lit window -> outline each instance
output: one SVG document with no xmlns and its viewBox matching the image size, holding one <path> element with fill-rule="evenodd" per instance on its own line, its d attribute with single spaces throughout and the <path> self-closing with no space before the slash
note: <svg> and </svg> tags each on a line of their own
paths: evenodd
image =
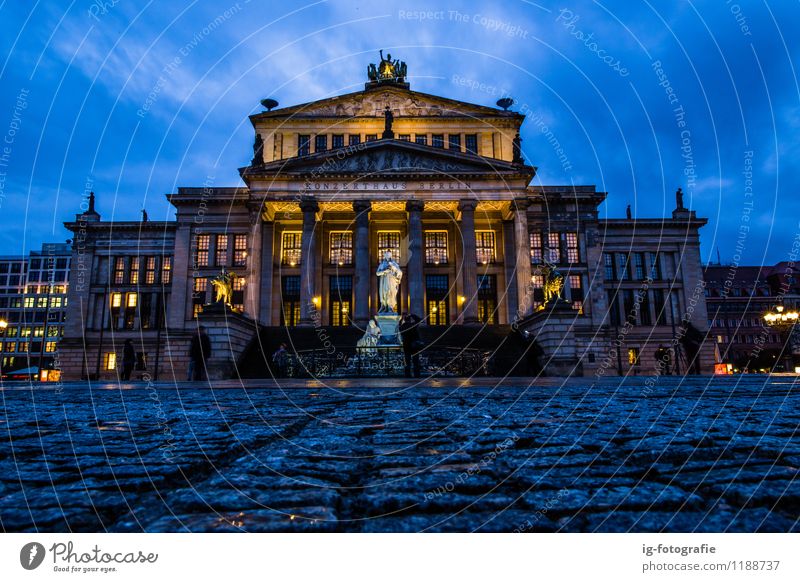
<svg viewBox="0 0 800 582">
<path fill-rule="evenodd" d="M 118 257 L 115 259 L 114 274 L 114 284 L 124 284 L 124 270 L 125 270 L 123 257 Z"/>
<path fill-rule="evenodd" d="M 639 348 L 628 348 L 628 363 L 631 365 L 638 366 L 640 362 L 640 352 Z"/>
<path fill-rule="evenodd" d="M 583 314 L 583 306 L 584 294 L 582 286 L 582 277 L 579 275 L 570 275 L 569 277 L 570 291 L 572 304 L 572 308 L 582 314 Z"/>
<path fill-rule="evenodd" d="M 535 264 L 541 264 L 543 257 L 543 253 L 542 236 L 540 232 L 531 232 L 530 235 L 530 249 L 531 262 Z"/>
<path fill-rule="evenodd" d="M 533 309 L 537 309 L 543 304 L 544 298 L 543 286 L 544 284 L 544 275 L 532 275 L 531 280 L 533 290 L 532 305 Z"/>
<path fill-rule="evenodd" d="M 425 278 L 426 307 L 427 323 L 432 326 L 439 326 L 448 325 L 449 321 L 448 297 L 449 289 L 449 279 L 447 275 L 426 275 Z"/>
<path fill-rule="evenodd" d="M 25 341 L 23 341 L 18 343 L 18 351 L 21 352 L 25 353 L 29 351 L 29 342 Z"/>
<path fill-rule="evenodd" d="M 247 234 L 236 234 L 234 237 L 234 255 L 233 262 L 234 266 L 246 266 L 247 250 Z"/>
<path fill-rule="evenodd" d="M 35 298 L 33 297 L 25 297 L 24 300 L 24 307 L 27 308 L 33 308 L 35 304 Z"/>
<path fill-rule="evenodd" d="M 447 231 L 425 231 L 425 263 L 430 265 L 448 264 L 447 241 Z"/>
<path fill-rule="evenodd" d="M 50 307 L 53 308 L 60 308 L 62 307 L 63 299 L 62 297 L 51 297 L 50 302 Z"/>
<path fill-rule="evenodd" d="M 16 350 L 16 343 L 12 341 L 13 342 L 6 342 L 5 349 L 6 352 L 15 352 Z"/>
<path fill-rule="evenodd" d="M 58 337 L 60 328 L 52 325 L 47 327 L 47 337 Z"/>
<path fill-rule="evenodd" d="M 127 296 L 126 307 L 129 308 L 135 308 L 137 305 L 138 298 L 138 294 L 136 293 L 128 293 Z"/>
<path fill-rule="evenodd" d="M 209 255 L 210 235 L 206 234 L 200 234 L 196 236 L 195 248 L 196 248 L 195 264 L 200 267 L 208 266 L 209 262 Z"/>
<path fill-rule="evenodd" d="M 228 248 L 228 234 L 218 234 L 216 237 L 216 241 L 215 262 L 216 266 L 228 266 L 228 258 L 227 254 Z"/>
<path fill-rule="evenodd" d="M 567 253 L 567 261 L 571 264 L 580 262 L 578 236 L 576 232 L 567 232 L 565 234 Z"/>
<path fill-rule="evenodd" d="M 348 231 L 330 232 L 330 263 L 337 266 L 351 265 L 353 261 L 353 242 L 352 233 Z"/>
<path fill-rule="evenodd" d="M 36 337 L 44 337 L 44 326 L 35 326 L 33 330 L 33 336 Z"/>
<path fill-rule="evenodd" d="M 132 257 L 130 263 L 129 280 L 130 284 L 135 285 L 139 283 L 139 275 L 140 261 L 139 257 Z"/>
<path fill-rule="evenodd" d="M 56 351 L 57 342 L 55 341 L 47 341 L 45 345 L 45 352 L 50 353 L 52 353 Z"/>
<path fill-rule="evenodd" d="M 477 262 L 484 265 L 495 262 L 495 235 L 494 231 L 476 231 L 476 250 Z"/>
<path fill-rule="evenodd" d="M 105 366 L 104 366 L 106 370 L 111 371 L 116 370 L 116 352 L 107 352 L 105 355 Z"/>
<path fill-rule="evenodd" d="M 553 264 L 560 263 L 560 238 L 559 233 L 551 232 L 548 235 L 548 262 Z"/>
<path fill-rule="evenodd" d="M 117 292 L 111 294 L 111 307 L 113 308 L 117 308 L 121 307 L 122 301 L 122 294 Z"/>
<path fill-rule="evenodd" d="M 155 284 L 156 266 L 156 259 L 153 255 L 146 258 L 145 267 L 145 284 L 150 285 Z"/>
<path fill-rule="evenodd" d="M 400 231 L 378 231 L 378 256 L 379 260 L 383 260 L 383 257 L 386 251 L 391 252 L 392 259 L 398 263 L 400 259 Z"/>
<path fill-rule="evenodd" d="M 282 234 L 282 251 L 281 255 L 282 259 L 282 264 L 292 267 L 299 265 L 301 261 L 301 255 L 302 233 L 295 231 L 284 231 Z"/>
<path fill-rule="evenodd" d="M 171 280 L 171 272 L 172 256 L 164 256 L 162 262 L 162 285 L 170 284 Z"/>
<path fill-rule="evenodd" d="M 194 279 L 194 292 L 198 293 L 201 292 L 205 292 L 207 288 L 208 279 L 205 277 L 199 277 Z"/>
</svg>

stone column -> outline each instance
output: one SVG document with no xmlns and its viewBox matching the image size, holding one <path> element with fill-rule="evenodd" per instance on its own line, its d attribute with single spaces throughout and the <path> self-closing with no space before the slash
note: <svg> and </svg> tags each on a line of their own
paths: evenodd
<svg viewBox="0 0 800 582">
<path fill-rule="evenodd" d="M 424 305 L 423 256 L 423 238 L 421 214 L 424 208 L 424 202 L 416 200 L 407 202 L 406 207 L 408 214 L 408 287 L 408 292 L 410 300 L 410 312 L 424 319 L 425 310 Z"/>
<path fill-rule="evenodd" d="M 315 267 L 316 263 L 314 237 L 315 239 L 316 214 L 319 210 L 319 204 L 314 200 L 303 200 L 300 204 L 303 215 L 301 270 L 300 309 L 300 317 L 299 326 L 313 326 L 315 322 L 316 307 L 312 303 L 315 293 L 315 280 L 316 276 Z"/>
<path fill-rule="evenodd" d="M 257 320 L 268 326 L 272 324 L 273 304 L 273 278 L 275 261 L 274 258 L 274 222 L 262 222 L 261 244 L 260 283 L 261 291 L 259 301 L 260 305 L 257 314 Z"/>
<path fill-rule="evenodd" d="M 364 200 L 353 201 L 353 209 L 356 214 L 354 244 L 354 270 L 355 274 L 354 281 L 355 296 L 354 319 L 355 323 L 360 326 L 366 326 L 370 316 L 369 300 L 370 296 L 370 275 L 371 271 L 370 258 L 369 225 L 369 215 L 371 207 L 371 202 Z"/>
<path fill-rule="evenodd" d="M 477 206 L 477 201 L 469 199 L 460 200 L 458 208 L 461 214 L 460 226 L 462 242 L 462 262 L 461 266 L 463 281 L 463 288 L 465 299 L 462 310 L 464 324 L 478 324 L 477 295 L 477 263 L 474 212 Z"/>
<path fill-rule="evenodd" d="M 167 328 L 172 331 L 179 331 L 184 329 L 188 309 L 190 308 L 191 302 L 187 292 L 192 293 L 189 284 L 192 280 L 192 264 L 191 229 L 189 223 L 182 224 L 179 222 L 175 237 L 169 305 L 167 315 Z"/>
<path fill-rule="evenodd" d="M 530 204 L 529 199 L 523 198 L 514 200 L 511 207 L 513 214 L 514 234 L 516 250 L 515 270 L 518 307 L 515 319 L 525 317 L 531 313 L 533 299 L 532 295 L 530 245 L 530 237 L 528 229 L 527 210 Z"/>
<path fill-rule="evenodd" d="M 260 275 L 262 267 L 262 257 L 261 259 L 262 248 L 263 222 L 260 214 L 260 208 L 256 209 L 254 208 L 250 210 L 250 219 L 251 229 L 249 246 L 250 250 L 247 259 L 247 264 L 249 265 L 248 274 L 245 287 L 245 312 L 249 317 L 258 322 L 262 321 L 260 317 L 260 295 L 265 292 L 260 283 Z"/>
</svg>

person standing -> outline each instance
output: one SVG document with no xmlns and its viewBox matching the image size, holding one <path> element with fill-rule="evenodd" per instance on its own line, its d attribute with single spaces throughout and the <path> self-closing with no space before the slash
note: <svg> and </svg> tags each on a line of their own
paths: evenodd
<svg viewBox="0 0 800 582">
<path fill-rule="evenodd" d="M 122 372 L 121 377 L 122 381 L 129 381 L 136 362 L 136 355 L 133 344 L 131 339 L 126 339 L 123 347 L 122 368 Z"/>
<path fill-rule="evenodd" d="M 189 364 L 187 378 L 188 381 L 194 381 L 204 379 L 205 361 L 209 357 L 211 350 L 211 345 L 210 340 L 203 327 L 199 327 L 197 334 L 193 337 L 190 345 Z"/>
<path fill-rule="evenodd" d="M 420 361 L 419 352 L 423 344 L 420 339 L 418 326 L 421 321 L 419 317 L 413 314 L 405 314 L 402 318 L 399 326 L 404 354 L 405 372 L 405 376 L 409 378 L 412 376 L 416 378 L 420 377 Z"/>
<path fill-rule="evenodd" d="M 272 360 L 275 366 L 275 376 L 278 377 L 283 378 L 287 376 L 288 362 L 288 353 L 286 343 L 281 343 L 278 349 L 273 353 Z"/>
</svg>

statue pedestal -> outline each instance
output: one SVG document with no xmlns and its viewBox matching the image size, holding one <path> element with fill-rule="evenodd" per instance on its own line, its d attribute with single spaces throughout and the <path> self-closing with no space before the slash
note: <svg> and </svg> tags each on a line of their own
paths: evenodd
<svg viewBox="0 0 800 582">
<path fill-rule="evenodd" d="M 581 351 L 576 340 L 576 331 L 586 328 L 587 322 L 572 307 L 570 303 L 562 299 L 556 299 L 539 310 L 516 323 L 521 332 L 525 332 L 534 338 L 542 352 L 540 363 L 546 376 L 583 376 L 583 371 L 581 360 Z"/>
<path fill-rule="evenodd" d="M 399 330 L 400 315 L 392 313 L 377 314 L 374 318 L 381 331 L 381 334 L 378 345 L 389 346 L 402 346 Z"/>
</svg>

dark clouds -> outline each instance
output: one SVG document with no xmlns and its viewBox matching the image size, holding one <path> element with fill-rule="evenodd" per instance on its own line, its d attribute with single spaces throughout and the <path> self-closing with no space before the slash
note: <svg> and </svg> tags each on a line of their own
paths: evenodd
<svg viewBox="0 0 800 582">
<path fill-rule="evenodd" d="M 750 263 L 773 262 L 787 258 L 800 216 L 797 167 L 800 94 L 795 73 L 797 4 L 788 2 L 521 2 L 354 2 L 280 3 L 242 0 L 238 2 L 150 3 L 142 10 L 131 2 L 76 2 L 68 13 L 52 5 L 7 3 L 0 9 L 2 62 L 0 105 L 0 133 L 6 134 L 21 90 L 29 91 L 2 182 L 0 243 L 7 255 L 69 236 L 60 223 L 76 213 L 87 181 L 94 186 L 104 218 L 135 219 L 144 203 L 153 219 L 172 216 L 163 195 L 182 185 L 239 183 L 236 168 L 248 162 L 252 137 L 247 116 L 258 109 L 258 100 L 269 95 L 288 105 L 358 89 L 364 83 L 366 66 L 382 47 L 408 63 L 413 89 L 489 105 L 509 92 L 529 115 L 523 134 L 525 153 L 544 183 L 591 183 L 610 193 L 602 212 L 620 217 L 629 202 L 639 217 L 661 216 L 672 211 L 675 187 L 683 186 L 690 207 L 711 220 L 703 233 L 703 257 L 732 258 L 741 226 L 748 226 L 743 258 Z M 753 198 L 745 197 L 746 164 L 752 164 Z M 654 71 L 655 61 L 661 62 L 662 79 Z"/>
</svg>

